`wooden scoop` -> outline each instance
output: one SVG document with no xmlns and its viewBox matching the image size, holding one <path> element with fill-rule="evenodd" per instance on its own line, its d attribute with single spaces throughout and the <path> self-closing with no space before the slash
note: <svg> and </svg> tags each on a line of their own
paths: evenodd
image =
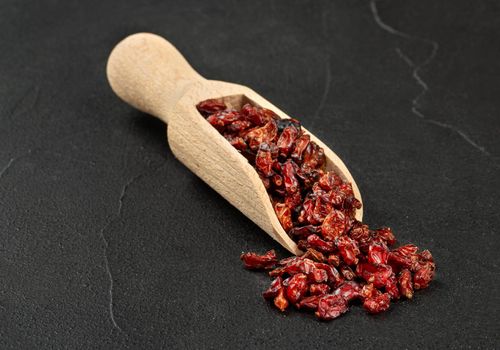
<svg viewBox="0 0 500 350">
<path fill-rule="evenodd" d="M 205 79 L 196 72 L 172 44 L 159 36 L 147 33 L 138 33 L 125 38 L 113 49 L 107 64 L 107 76 L 112 89 L 121 99 L 138 109 L 159 118 L 168 124 L 167 132 L 169 145 L 175 156 L 187 167 L 289 251 L 297 255 L 302 253 L 283 229 L 275 214 L 268 194 L 256 171 L 242 155 L 213 127 L 204 118 L 195 107 L 201 101 L 214 98 L 222 98 L 227 105 L 234 108 L 239 108 L 246 103 L 270 109 L 282 119 L 290 117 L 254 91 L 245 86 L 219 81 Z M 347 168 L 339 157 L 322 142 L 313 135 L 304 129 L 318 145 L 324 148 L 327 161 L 326 169 L 335 171 L 345 180 L 351 183 L 356 198 L 361 200 L 359 189 Z M 362 209 L 356 212 L 356 219 L 362 220 Z"/>
</svg>

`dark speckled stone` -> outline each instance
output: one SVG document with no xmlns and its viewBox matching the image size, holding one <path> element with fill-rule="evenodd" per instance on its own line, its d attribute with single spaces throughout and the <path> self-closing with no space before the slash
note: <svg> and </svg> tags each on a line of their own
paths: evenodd
<svg viewBox="0 0 500 350">
<path fill-rule="evenodd" d="M 4 0 L 0 6 L 0 317 L 0 349 L 50 349 L 267 348 L 271 349 L 416 348 L 499 348 L 500 318 L 499 198 L 500 194 L 500 40 L 499 1 L 431 1 L 254 1 L 30 1 Z M 382 316 L 368 316 L 358 307 L 331 323 L 317 323 L 312 315 L 293 312 L 279 314 L 259 297 L 269 280 L 264 274 L 244 271 L 239 260 L 240 251 L 277 249 L 278 245 L 173 158 L 165 139 L 165 125 L 123 104 L 110 90 L 105 77 L 105 63 L 110 50 L 124 35 L 147 30 L 168 37 L 205 77 L 247 84 L 295 117 L 330 146 L 345 160 L 362 190 L 368 224 L 392 226 L 401 242 L 413 242 L 432 251 L 438 264 L 436 281 L 411 302 L 400 302 Z"/>
</svg>

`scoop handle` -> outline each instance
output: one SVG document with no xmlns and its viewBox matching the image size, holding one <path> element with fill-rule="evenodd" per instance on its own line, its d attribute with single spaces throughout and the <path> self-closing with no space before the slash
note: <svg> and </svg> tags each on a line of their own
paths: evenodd
<svg viewBox="0 0 500 350">
<path fill-rule="evenodd" d="M 117 44 L 110 54 L 107 64 L 107 77 L 113 91 L 125 102 L 144 112 L 155 116 L 167 123 L 171 109 L 192 84 L 205 80 L 189 64 L 179 51 L 169 42 L 160 36 L 149 33 L 137 33 L 127 37 Z"/>
</svg>

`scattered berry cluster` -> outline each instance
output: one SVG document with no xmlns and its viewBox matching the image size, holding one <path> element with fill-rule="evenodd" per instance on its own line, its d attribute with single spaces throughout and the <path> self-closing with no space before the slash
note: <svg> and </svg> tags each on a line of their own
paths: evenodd
<svg viewBox="0 0 500 350">
<path fill-rule="evenodd" d="M 372 229 L 355 219 L 356 210 L 361 208 L 361 202 L 354 197 L 352 186 L 333 171 L 325 171 L 325 152 L 303 131 L 299 122 L 294 119 L 281 119 L 272 111 L 246 104 L 240 110 L 230 109 L 220 100 L 207 100 L 196 105 L 199 111 L 254 167 L 265 185 L 279 220 L 283 228 L 305 253 L 299 257 L 294 256 L 278 261 L 274 250 L 262 255 L 251 253 L 242 254 L 241 258 L 247 268 L 270 270 L 269 275 L 274 278 L 269 289 L 264 292 L 264 298 L 272 300 L 277 308 L 283 311 L 292 303 L 297 309 L 312 309 L 320 320 L 329 320 L 339 316 L 347 311 L 349 303 L 359 300 L 368 312 L 377 313 L 387 310 L 391 301 L 404 297 L 411 300 L 414 289 L 425 289 L 433 278 L 435 267 L 431 253 L 427 250 L 419 251 L 417 247 L 411 244 L 389 249 L 397 242 L 390 228 Z"/>
</svg>

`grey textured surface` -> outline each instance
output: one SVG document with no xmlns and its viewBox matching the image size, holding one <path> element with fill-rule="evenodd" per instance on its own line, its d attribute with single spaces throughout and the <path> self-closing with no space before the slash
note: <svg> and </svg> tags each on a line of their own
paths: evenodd
<svg viewBox="0 0 500 350">
<path fill-rule="evenodd" d="M 499 201 L 500 189 L 500 35 L 500 8 L 497 1 L 304 1 L 49 1 L 44 2 L 4 0 L 0 5 L 0 313 L 0 349 L 223 348 L 498 348 L 500 321 Z M 402 242 L 413 242 L 432 251 L 438 264 L 437 279 L 428 290 L 418 293 L 413 302 L 400 302 L 385 314 L 371 318 L 358 307 L 332 323 L 318 323 L 313 316 L 294 312 L 279 314 L 259 297 L 269 280 L 264 274 L 243 271 L 238 257 L 241 251 L 278 248 L 274 242 L 173 158 L 165 139 L 165 125 L 130 108 L 113 96 L 105 77 L 105 61 L 112 47 L 125 36 L 138 31 L 150 31 L 168 37 L 204 77 L 247 84 L 295 117 L 339 153 L 350 168 L 364 196 L 367 223 L 392 226 Z"/>
</svg>

